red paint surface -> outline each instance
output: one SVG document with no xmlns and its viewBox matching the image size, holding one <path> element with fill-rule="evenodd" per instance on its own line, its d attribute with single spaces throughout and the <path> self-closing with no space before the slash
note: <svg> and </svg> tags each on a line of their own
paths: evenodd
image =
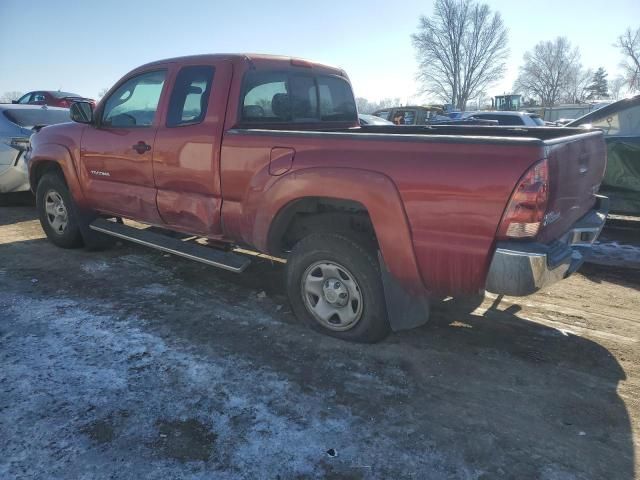
<svg viewBox="0 0 640 480">
<path fill-rule="evenodd" d="M 563 213 L 561 220 L 540 233 L 544 242 L 559 237 L 573 221 L 591 206 L 592 186 L 600 181 L 604 168 L 604 146 L 600 135 L 583 136 L 552 142 L 550 147 L 532 140 L 506 141 L 496 137 L 489 143 L 449 136 L 383 134 L 363 136 L 357 133 L 313 133 L 326 126 L 288 126 L 296 132 L 237 130 L 242 76 L 247 69 L 310 69 L 292 64 L 288 57 L 210 55 L 168 60 L 139 67 L 124 78 L 148 70 L 167 69 L 167 79 L 153 126 L 146 129 L 105 129 L 77 124 L 49 126 L 34 136 L 31 169 L 44 159 L 60 162 L 76 202 L 99 211 L 234 243 L 246 243 L 267 252 L 269 230 L 275 217 L 290 203 L 309 196 L 351 200 L 365 205 L 371 217 L 383 258 L 392 274 L 409 290 L 454 295 L 482 290 L 495 243 L 495 234 L 509 198 L 521 175 L 536 161 L 550 155 L 552 196 L 550 205 Z M 165 127 L 168 96 L 179 67 L 190 65 L 213 65 L 217 69 L 205 120 L 200 124 L 175 128 Z M 580 160 L 592 169 L 578 180 L 573 177 L 572 170 Z M 141 140 L 152 146 L 152 151 L 140 155 L 130 147 Z M 311 63 L 311 70 L 343 76 L 343 71 Z M 109 172 L 109 178 L 96 175 L 91 170 Z M 335 125 L 343 131 L 356 125 Z"/>
</svg>

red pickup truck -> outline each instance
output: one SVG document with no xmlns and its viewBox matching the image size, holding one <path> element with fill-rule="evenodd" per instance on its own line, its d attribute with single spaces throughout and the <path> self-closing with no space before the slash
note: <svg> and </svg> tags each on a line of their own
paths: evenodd
<svg viewBox="0 0 640 480">
<path fill-rule="evenodd" d="M 105 235 L 129 240 L 237 272 L 246 268 L 250 258 L 233 249 L 240 247 L 287 259 L 287 291 L 295 314 L 320 331 L 347 340 L 373 342 L 384 338 L 389 331 L 414 327 L 428 320 L 430 298 L 476 294 L 485 290 L 505 295 L 528 295 L 575 272 L 604 224 L 608 199 L 597 195 L 607 161 L 601 132 L 562 128 L 520 128 L 485 126 L 359 126 L 351 85 L 344 70 L 294 58 L 260 55 L 203 55 L 163 60 L 138 67 L 118 82 L 95 108 L 82 101 L 71 106 L 72 123 L 45 127 L 33 136 L 29 156 L 30 180 L 43 228 L 51 242 L 65 248 L 100 245 Z M 158 228 L 141 228 L 121 219 L 128 219 Z"/>
</svg>

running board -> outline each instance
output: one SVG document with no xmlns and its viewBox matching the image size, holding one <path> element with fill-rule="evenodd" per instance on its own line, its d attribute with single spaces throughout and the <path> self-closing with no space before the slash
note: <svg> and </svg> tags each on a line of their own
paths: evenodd
<svg viewBox="0 0 640 480">
<path fill-rule="evenodd" d="M 183 241 L 179 239 L 114 222 L 99 218 L 88 225 L 91 229 L 102 233 L 186 258 L 237 273 L 243 272 L 251 262 L 248 258 L 237 254 Z"/>
</svg>

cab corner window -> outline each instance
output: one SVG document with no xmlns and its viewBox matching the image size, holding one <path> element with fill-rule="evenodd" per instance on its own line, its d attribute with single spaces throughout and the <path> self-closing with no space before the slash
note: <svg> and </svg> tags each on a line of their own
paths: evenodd
<svg viewBox="0 0 640 480">
<path fill-rule="evenodd" d="M 123 128 L 138 127 L 147 127 L 152 125 L 154 120 L 166 75 L 165 70 L 142 73 L 129 79 L 114 91 L 106 101 L 102 116 L 102 126 Z"/>
<path fill-rule="evenodd" d="M 197 124 L 203 121 L 206 114 L 215 69 L 211 66 L 189 66 L 181 69 L 177 76 L 171 95 L 169 105 L 166 124 L 167 127 L 174 127 Z"/>
</svg>

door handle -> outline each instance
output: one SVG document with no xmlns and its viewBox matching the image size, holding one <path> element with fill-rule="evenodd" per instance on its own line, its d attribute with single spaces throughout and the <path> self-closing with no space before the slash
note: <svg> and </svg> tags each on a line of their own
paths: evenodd
<svg viewBox="0 0 640 480">
<path fill-rule="evenodd" d="M 151 150 L 151 146 L 147 144 L 143 141 L 139 141 L 138 143 L 133 145 L 132 148 L 138 152 L 140 154 L 142 154 Z"/>
</svg>

